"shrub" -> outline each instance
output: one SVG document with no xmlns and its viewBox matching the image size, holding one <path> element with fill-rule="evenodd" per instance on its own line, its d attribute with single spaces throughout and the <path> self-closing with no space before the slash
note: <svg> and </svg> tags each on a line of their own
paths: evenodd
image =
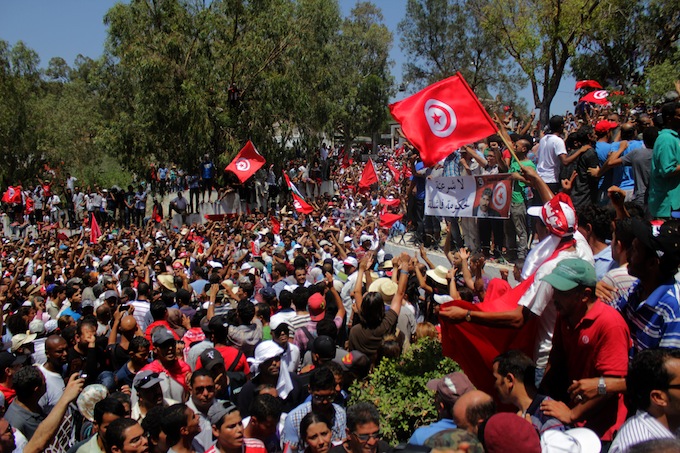
<svg viewBox="0 0 680 453">
<path fill-rule="evenodd" d="M 361 382 L 356 382 L 350 389 L 350 404 L 362 401 L 371 401 L 376 405 L 381 415 L 381 429 L 384 440 L 393 445 L 407 442 L 413 432 L 418 427 L 429 424 L 437 420 L 437 414 L 434 403 L 434 394 L 426 388 L 426 384 L 430 379 L 439 378 L 449 373 L 461 370 L 455 361 L 443 356 L 440 341 L 425 337 L 415 344 L 401 358 L 392 360 L 384 359 L 368 378 Z"/>
</svg>

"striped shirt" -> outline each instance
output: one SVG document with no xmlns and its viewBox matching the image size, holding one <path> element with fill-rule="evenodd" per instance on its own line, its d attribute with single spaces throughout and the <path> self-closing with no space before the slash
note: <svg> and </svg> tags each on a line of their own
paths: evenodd
<svg viewBox="0 0 680 453">
<path fill-rule="evenodd" d="M 608 271 L 601 280 L 614 288 L 614 293 L 610 305 L 614 305 L 616 301 L 627 296 L 631 288 L 638 280 L 637 278 L 629 274 L 627 264 L 621 266 Z"/>
<path fill-rule="evenodd" d="M 653 439 L 674 438 L 673 433 L 647 412 L 638 410 L 636 414 L 625 422 L 621 427 L 610 448 L 609 453 L 625 453 L 634 445 L 645 441 Z"/>
<path fill-rule="evenodd" d="M 627 297 L 622 297 L 615 303 L 615 307 L 619 310 L 629 325 L 633 342 L 633 348 L 630 355 L 634 355 L 636 351 L 659 348 L 680 348 L 680 283 L 674 279 L 656 288 L 645 300 L 640 300 L 641 285 L 637 282 Z"/>
<path fill-rule="evenodd" d="M 134 306 L 133 315 L 136 321 L 139 328 L 143 331 L 145 331 L 147 326 L 146 316 L 150 309 L 150 302 L 146 300 L 135 300 L 128 302 L 128 305 Z"/>
</svg>

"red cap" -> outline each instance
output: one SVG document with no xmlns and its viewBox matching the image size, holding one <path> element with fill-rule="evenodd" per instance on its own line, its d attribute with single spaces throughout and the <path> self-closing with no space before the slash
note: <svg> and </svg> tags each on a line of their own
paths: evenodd
<svg viewBox="0 0 680 453">
<path fill-rule="evenodd" d="M 620 125 L 619 124 L 613 121 L 605 120 L 600 120 L 595 126 L 595 132 L 598 133 L 603 133 L 616 128 Z"/>
<path fill-rule="evenodd" d="M 311 320 L 317 322 L 323 319 L 325 315 L 325 306 L 326 306 L 324 297 L 319 293 L 315 293 L 308 299 L 308 308 L 310 315 Z"/>
</svg>

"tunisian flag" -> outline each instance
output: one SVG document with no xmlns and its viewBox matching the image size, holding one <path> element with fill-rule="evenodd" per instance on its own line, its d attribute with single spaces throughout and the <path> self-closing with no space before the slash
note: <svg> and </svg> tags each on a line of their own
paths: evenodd
<svg viewBox="0 0 680 453">
<path fill-rule="evenodd" d="M 359 188 L 369 187 L 374 184 L 378 182 L 378 177 L 372 159 L 369 158 L 365 166 L 363 171 L 362 176 L 359 182 Z"/>
<path fill-rule="evenodd" d="M 575 86 L 575 90 L 577 90 L 583 88 L 587 88 L 602 89 L 602 87 L 597 81 L 593 80 L 583 80 L 581 81 L 577 81 Z"/>
<path fill-rule="evenodd" d="M 22 202 L 21 190 L 21 186 L 9 186 L 7 190 L 2 197 L 2 202 L 16 204 L 18 204 Z"/>
<path fill-rule="evenodd" d="M 598 90 L 589 93 L 581 98 L 580 98 L 579 102 L 586 102 L 604 105 L 610 103 L 607 99 L 610 93 L 605 90 Z"/>
<path fill-rule="evenodd" d="M 265 164 L 266 160 L 256 149 L 250 139 L 230 164 L 225 169 L 225 171 L 231 171 L 236 175 L 241 183 L 245 182 L 247 180 L 258 170 Z"/>
<path fill-rule="evenodd" d="M 275 217 L 270 217 L 270 220 L 272 227 L 271 229 L 273 233 L 277 235 L 280 234 L 281 230 L 281 222 Z"/>
<path fill-rule="evenodd" d="M 96 243 L 98 239 L 102 234 L 95 217 L 94 214 L 91 214 L 90 231 L 90 243 Z"/>
<path fill-rule="evenodd" d="M 304 214 L 309 214 L 313 212 L 314 208 L 305 201 L 297 188 L 290 180 L 287 174 L 284 172 L 283 174 L 288 187 L 291 190 L 294 201 L 295 210 Z"/>
<path fill-rule="evenodd" d="M 433 84 L 406 99 L 389 106 L 392 116 L 400 123 L 403 133 L 419 152 L 425 165 L 431 167 L 461 146 L 487 137 L 497 132 L 496 126 L 460 73 Z"/>
</svg>

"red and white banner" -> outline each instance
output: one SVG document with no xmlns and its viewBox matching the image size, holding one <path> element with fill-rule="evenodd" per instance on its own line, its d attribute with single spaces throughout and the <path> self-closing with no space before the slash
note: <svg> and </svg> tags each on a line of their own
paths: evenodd
<svg viewBox="0 0 680 453">
<path fill-rule="evenodd" d="M 422 159 L 426 166 L 431 167 L 461 146 L 487 137 L 497 132 L 496 126 L 460 73 L 440 81 L 401 101 L 390 105 L 391 114 L 400 124 L 404 135 L 420 153 Z"/>
<path fill-rule="evenodd" d="M 2 198 L 2 202 L 16 204 L 20 204 L 22 201 L 21 186 L 9 186 L 5 193 L 3 194 Z"/>
<path fill-rule="evenodd" d="M 444 177 L 428 179 L 426 185 L 425 214 L 429 215 L 449 217 L 505 218 L 509 218 L 512 190 L 512 180 L 509 174 L 501 174 L 497 175 Z"/>
<path fill-rule="evenodd" d="M 580 98 L 579 102 L 586 102 L 598 104 L 605 105 L 609 103 L 608 99 L 609 93 L 605 90 L 598 90 L 589 93 L 581 98 Z"/>
<path fill-rule="evenodd" d="M 236 175 L 241 183 L 245 182 L 247 180 L 258 170 L 265 164 L 266 160 L 256 149 L 250 139 L 240 151 L 234 159 L 225 169 L 225 171 L 231 171 Z"/>
<path fill-rule="evenodd" d="M 386 165 L 391 172 L 393 176 L 395 182 L 399 182 L 401 178 L 401 173 L 395 166 L 392 160 L 393 159 L 391 159 L 386 162 Z"/>
</svg>

